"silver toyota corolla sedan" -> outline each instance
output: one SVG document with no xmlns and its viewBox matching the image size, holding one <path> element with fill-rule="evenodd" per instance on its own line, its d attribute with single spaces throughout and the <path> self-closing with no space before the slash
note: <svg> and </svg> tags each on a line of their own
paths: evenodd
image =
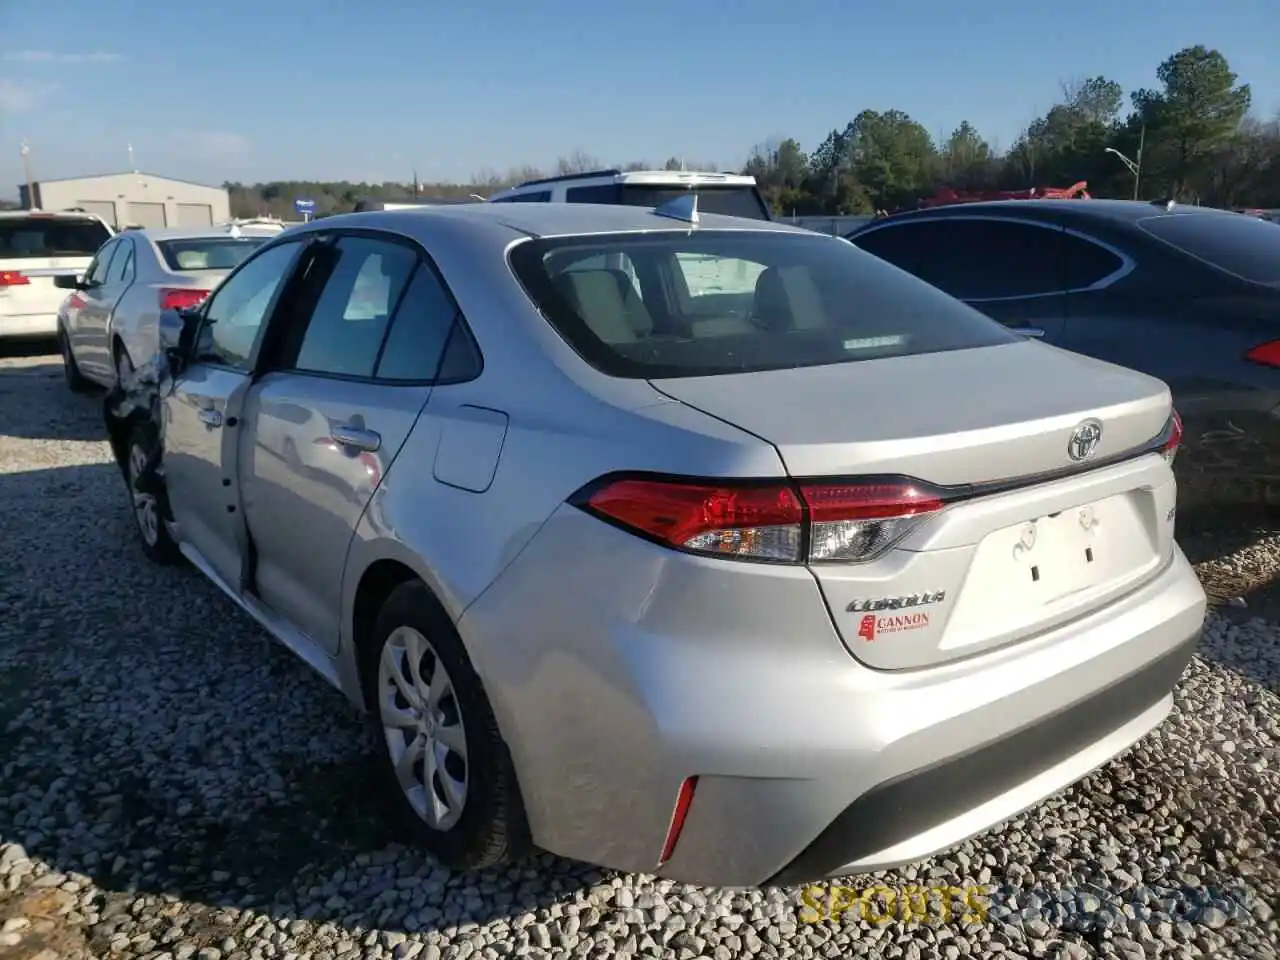
<svg viewBox="0 0 1280 960">
<path fill-rule="evenodd" d="M 847 242 L 778 224 L 702 215 L 685 197 L 663 208 L 474 204 L 326 218 L 266 242 L 191 314 L 152 412 L 108 419 L 146 553 L 163 562 L 185 556 L 290 649 L 372 716 L 390 790 L 417 842 L 455 868 L 497 864 L 532 846 L 611 867 L 711 885 L 785 884 L 900 865 L 956 844 L 1057 792 L 1131 745 L 1162 721 L 1203 626 L 1205 595 L 1174 539 L 1177 417 L 1161 381 L 1023 338 Z"/>
</svg>

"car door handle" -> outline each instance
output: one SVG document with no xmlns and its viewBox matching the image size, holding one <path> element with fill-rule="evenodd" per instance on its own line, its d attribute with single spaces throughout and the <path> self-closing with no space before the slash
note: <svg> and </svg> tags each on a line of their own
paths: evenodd
<svg viewBox="0 0 1280 960">
<path fill-rule="evenodd" d="M 1013 332 L 1027 338 L 1034 339 L 1043 339 L 1046 335 L 1046 331 L 1038 327 L 1024 326 L 1016 326 L 1008 328 Z"/>
<path fill-rule="evenodd" d="M 378 450 L 381 444 L 381 438 L 379 434 L 373 431 L 351 425 L 335 425 L 331 430 L 331 439 L 341 445 L 371 452 Z"/>
<path fill-rule="evenodd" d="M 198 414 L 199 420 L 211 428 L 217 428 L 222 426 L 223 422 L 223 416 L 222 412 L 216 409 L 208 408 L 201 408 Z"/>
</svg>

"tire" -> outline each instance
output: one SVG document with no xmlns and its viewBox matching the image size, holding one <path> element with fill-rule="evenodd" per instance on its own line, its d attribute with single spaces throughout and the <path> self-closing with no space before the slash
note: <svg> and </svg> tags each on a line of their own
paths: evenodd
<svg viewBox="0 0 1280 960">
<path fill-rule="evenodd" d="M 174 565 L 182 559 L 182 554 L 166 528 L 162 517 L 168 512 L 162 489 L 156 492 L 139 492 L 135 487 L 137 476 L 158 443 L 158 437 L 151 423 L 140 422 L 130 430 L 126 459 L 126 480 L 133 505 L 134 530 L 148 559 L 160 565 Z"/>
<path fill-rule="evenodd" d="M 83 394 L 92 392 L 96 385 L 83 376 L 73 355 L 69 341 L 64 329 L 59 325 L 57 336 L 59 348 L 61 354 L 65 379 L 67 386 L 72 393 Z"/>
<path fill-rule="evenodd" d="M 379 748 L 388 796 L 406 841 L 419 845 L 447 867 L 458 870 L 478 870 L 519 860 L 529 850 L 528 829 L 511 758 L 499 731 L 489 702 L 454 626 L 434 595 L 416 580 L 396 588 L 380 610 L 370 643 L 366 644 L 363 674 L 369 717 Z M 397 692 L 390 674 L 394 663 L 411 687 L 428 688 L 443 666 L 447 687 L 436 703 L 436 718 L 410 726 L 389 725 L 386 717 L 397 714 L 405 725 L 423 714 L 415 701 Z M 420 741 L 438 760 L 428 793 L 422 759 L 412 762 L 403 777 L 396 771 L 396 761 Z M 414 685 L 408 663 L 417 644 L 419 685 Z M 445 791 L 446 781 L 463 784 L 462 799 Z M 444 802 L 444 808 L 429 806 L 431 793 Z M 461 743 L 465 759 L 455 748 Z"/>
</svg>

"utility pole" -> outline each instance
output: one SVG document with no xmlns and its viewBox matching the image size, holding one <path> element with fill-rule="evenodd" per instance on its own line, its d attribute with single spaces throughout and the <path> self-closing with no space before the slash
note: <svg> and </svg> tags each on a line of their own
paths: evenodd
<svg viewBox="0 0 1280 960">
<path fill-rule="evenodd" d="M 37 209 L 36 200 L 34 192 L 34 181 L 31 169 L 30 156 L 30 146 L 26 139 L 23 139 L 20 146 L 20 152 L 22 160 L 27 187 L 27 209 L 32 210 Z"/>
<path fill-rule="evenodd" d="M 1136 202 L 1139 198 L 1139 193 L 1141 170 L 1143 159 L 1143 155 L 1145 144 L 1145 123 L 1141 126 L 1140 137 L 1140 141 L 1138 149 L 1134 174 L 1135 179 L 1133 198 Z"/>
<path fill-rule="evenodd" d="M 135 164 L 134 149 L 131 143 L 126 146 L 127 147 L 129 158 L 129 167 L 132 172 L 137 173 L 138 171 Z"/>
<path fill-rule="evenodd" d="M 1140 187 L 1142 157 L 1145 146 L 1145 124 L 1141 127 L 1139 148 L 1136 161 L 1129 158 L 1114 147 L 1106 147 L 1104 152 L 1115 155 L 1126 167 L 1134 177 L 1133 200 L 1138 200 Z"/>
</svg>

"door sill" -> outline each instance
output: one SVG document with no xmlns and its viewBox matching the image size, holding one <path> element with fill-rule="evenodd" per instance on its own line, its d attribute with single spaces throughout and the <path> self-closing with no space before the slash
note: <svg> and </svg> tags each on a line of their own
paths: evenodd
<svg viewBox="0 0 1280 960">
<path fill-rule="evenodd" d="M 181 543 L 180 549 L 184 556 L 238 606 L 252 617 L 277 640 L 336 689 L 345 694 L 332 658 L 310 638 L 272 610 L 257 598 L 241 596 L 216 573 L 196 548 L 186 543 Z"/>
</svg>

